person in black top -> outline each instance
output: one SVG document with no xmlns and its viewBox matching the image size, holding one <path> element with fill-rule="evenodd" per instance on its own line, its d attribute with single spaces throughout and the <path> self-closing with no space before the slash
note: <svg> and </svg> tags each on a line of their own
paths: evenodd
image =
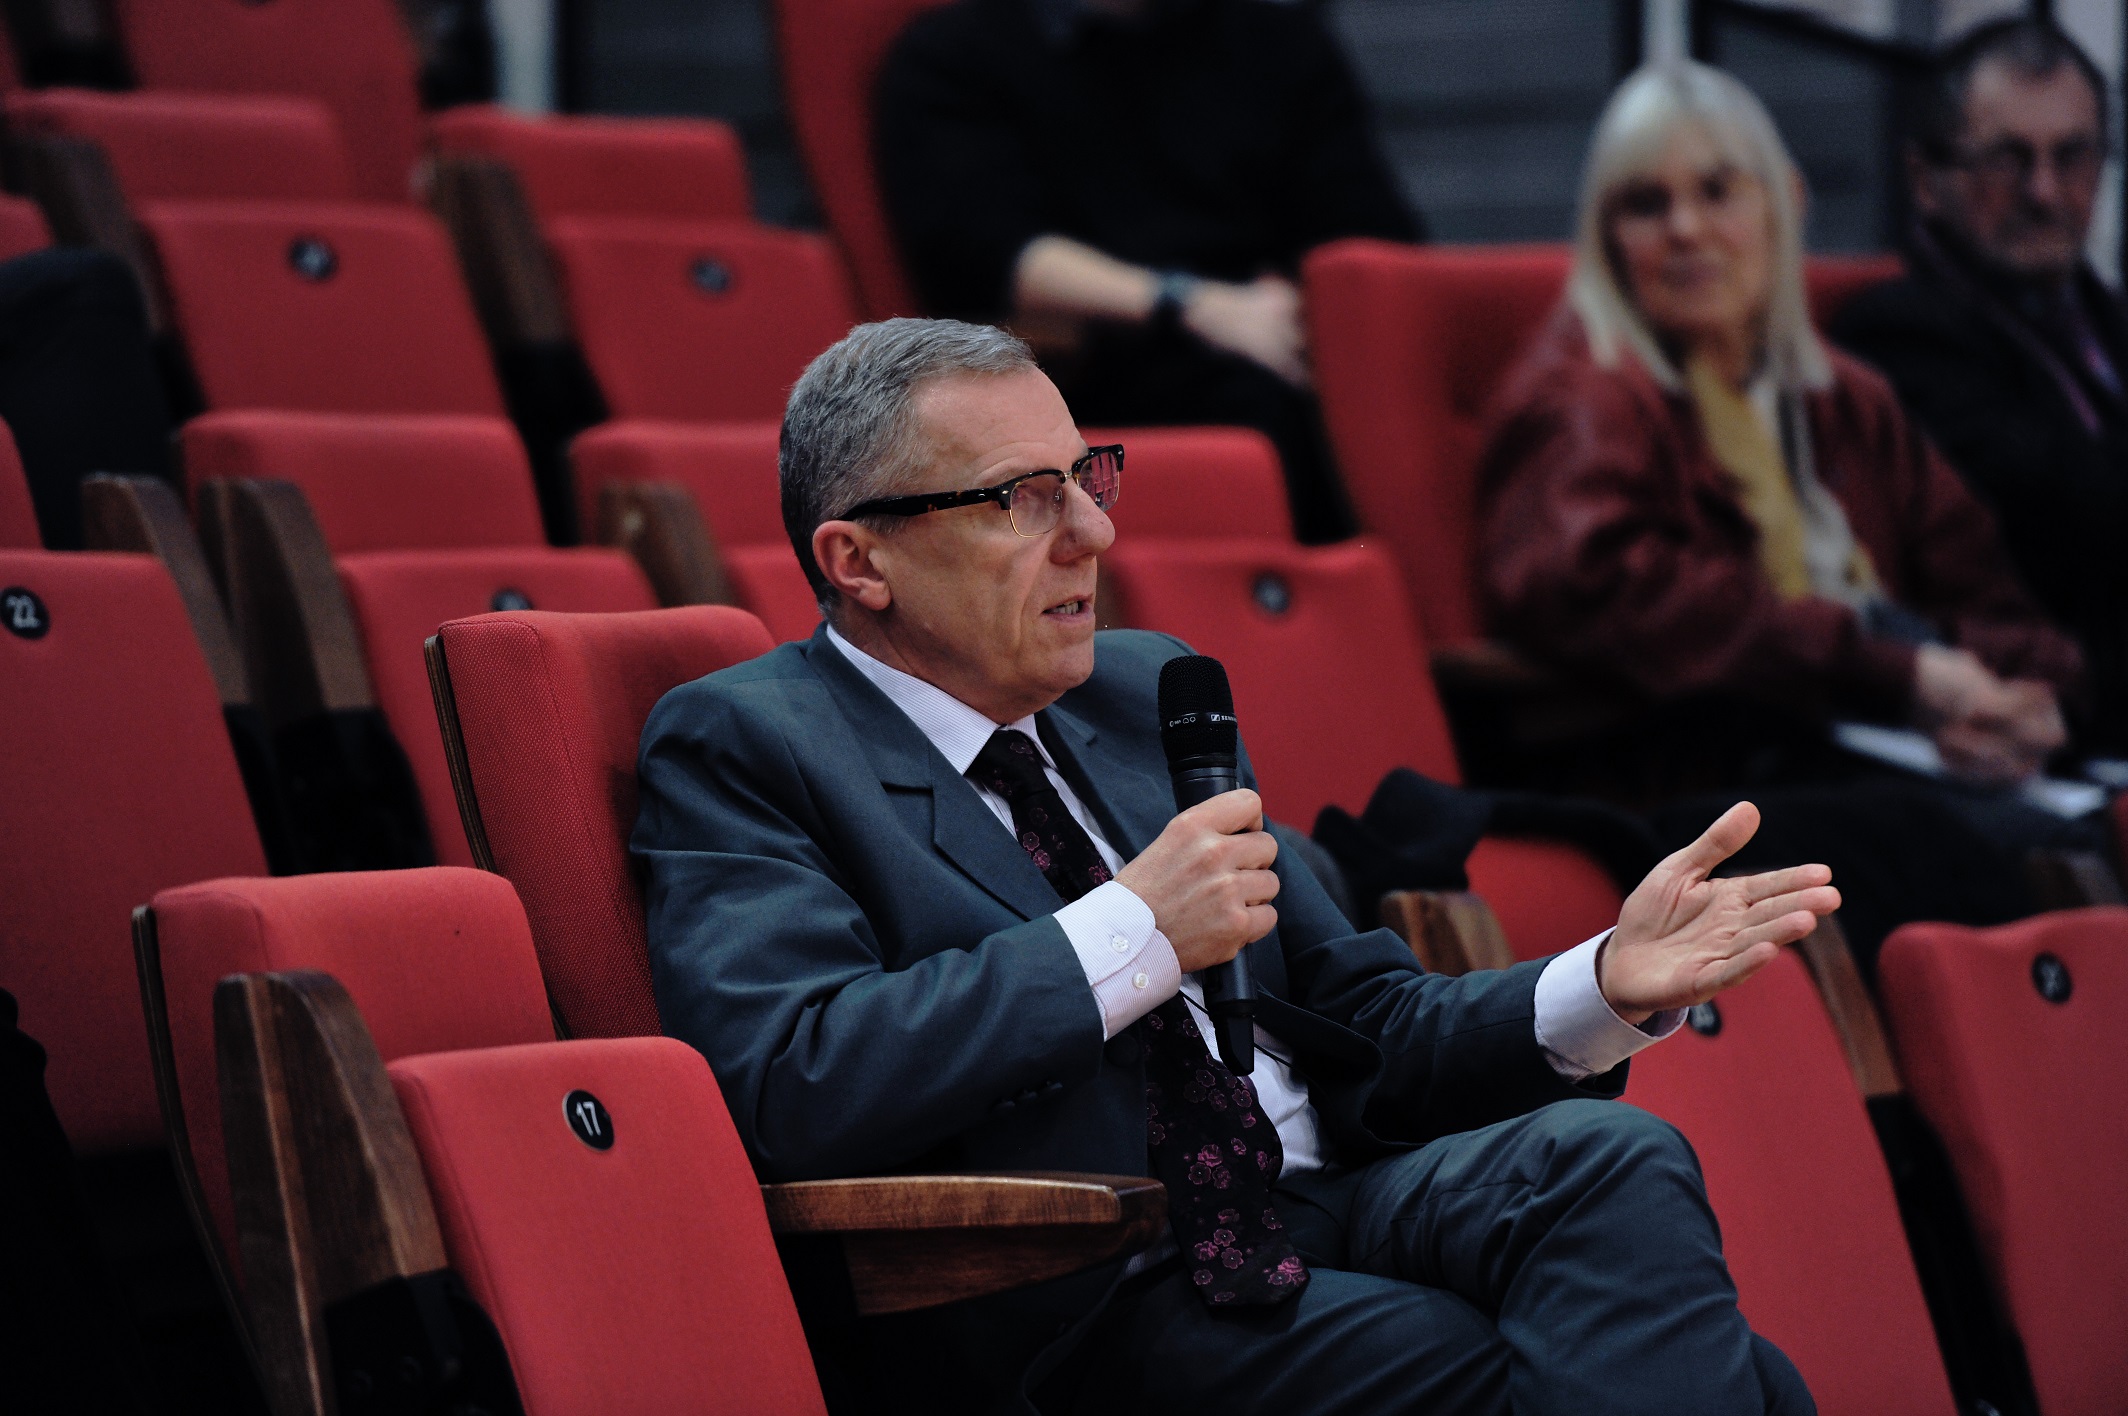
<svg viewBox="0 0 2128 1416">
<path fill-rule="evenodd" d="M 1263 0 L 962 0 L 914 21 L 887 56 L 875 95 L 877 160 L 886 206 L 920 297 L 932 313 L 1071 333 L 1047 360 L 1076 413 L 1091 424 L 1230 422 L 1264 430 L 1284 458 L 1296 525 L 1304 540 L 1335 540 L 1353 526 L 1327 458 L 1309 381 L 1297 266 L 1310 247 L 1345 235 L 1419 240 L 1422 224 L 1400 194 L 1371 134 L 1367 107 L 1336 44 L 1309 8 Z"/>
<path fill-rule="evenodd" d="M 1905 403 L 1977 494 L 1992 506 L 2015 567 L 2052 617 L 2080 638 L 2089 669 L 2095 709 L 2077 736 L 2094 752 L 2128 754 L 2128 356 L 2128 311 L 2083 256 L 2106 151 L 2104 86 L 2092 61 L 2059 29 L 2044 21 L 2012 19 L 1977 29 L 1945 54 L 1919 108 L 1909 163 L 1917 221 L 1910 234 L 1907 278 L 1857 295 L 1830 326 L 1834 338 L 1887 373 Z"/>
</svg>

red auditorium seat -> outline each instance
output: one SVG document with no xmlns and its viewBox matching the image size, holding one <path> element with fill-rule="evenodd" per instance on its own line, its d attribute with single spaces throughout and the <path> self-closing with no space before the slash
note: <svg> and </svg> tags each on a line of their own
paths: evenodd
<svg viewBox="0 0 2128 1416">
<path fill-rule="evenodd" d="M 896 37 L 912 19 L 944 0 L 775 0 L 777 37 L 791 122 L 812 183 L 838 241 L 850 262 L 869 319 L 920 313 L 895 246 L 873 170 L 871 100 L 879 67 Z"/>
<path fill-rule="evenodd" d="M 158 203 L 142 214 L 171 297 L 174 318 L 207 406 L 342 412 L 465 413 L 500 416 L 505 412 L 488 351 L 448 240 L 434 219 L 421 211 L 349 204 L 237 202 Z M 213 8 L 239 8 L 221 0 Z"/>
<path fill-rule="evenodd" d="M 399 9 L 389 0 L 278 0 L 265 4 L 242 0 L 115 0 L 111 8 L 130 67 L 142 89 L 306 95 L 331 109 L 350 149 L 359 195 L 372 200 L 407 202 L 422 141 L 415 53 Z"/>
<path fill-rule="evenodd" d="M 1081 428 L 1085 441 L 1092 446 L 1119 443 L 1126 447 L 1125 494 L 1110 514 L 1120 541 L 1142 536 L 1170 538 L 1267 538 L 1291 542 L 1293 534 L 1282 469 L 1275 446 L 1262 433 L 1241 427 L 1179 427 Z"/>
<path fill-rule="evenodd" d="M 547 236 L 559 269 L 575 334 L 613 417 L 718 421 L 779 419 L 790 387 L 811 359 L 856 323 L 856 304 L 834 248 L 822 237 L 739 222 L 703 223 L 616 217 L 569 217 L 548 224 Z"/>
<path fill-rule="evenodd" d="M 237 1236 L 217 1079 L 213 996 L 219 980 L 236 973 L 316 969 L 337 977 L 369 1020 L 377 1048 L 385 1059 L 452 1048 L 487 1047 L 552 1040 L 552 1024 L 522 908 L 508 883 L 478 870 L 433 868 L 392 871 L 331 873 L 275 879 L 218 879 L 161 890 L 138 919 L 142 974 L 162 1007 L 150 1021 L 165 1052 L 166 1120 L 175 1150 L 191 1169 L 187 1180 L 232 1279 L 237 1276 Z"/>
<path fill-rule="evenodd" d="M 1947 1148 L 1999 1291 L 2023 1340 L 2041 1409 L 2050 1416 L 2096 1416 L 2128 1407 L 2128 1209 L 2122 1179 L 2128 1172 L 2128 1110 L 2121 1101 L 2128 1074 L 2118 1032 L 2128 1005 L 2128 910 L 2113 907 L 2051 913 L 1987 930 L 1932 923 L 1907 925 L 1888 938 L 1879 961 L 1879 987 L 1908 1089 Z"/>
<path fill-rule="evenodd" d="M 32 202 L 16 196 L 0 194 L 0 260 L 7 260 L 48 248 L 53 244 L 51 233 L 42 211 Z"/>
<path fill-rule="evenodd" d="M 336 555 L 370 551 L 544 545 L 544 535 L 529 462 L 516 430 L 505 419 L 464 415 L 361 415 L 260 411 L 208 412 L 186 423 L 179 436 L 187 484 L 194 489 L 215 479 L 264 478 L 291 482 L 302 490 L 331 549 Z"/>
<path fill-rule="evenodd" d="M 151 91 L 119 94 L 79 89 L 50 89 L 9 95 L 4 108 L 11 133 L 88 139 L 102 148 L 129 204 L 171 199 L 350 200 L 357 195 L 348 151 L 330 110 L 315 101 L 297 97 L 182 93 Z"/>
<path fill-rule="evenodd" d="M 0 423 L 0 550 L 36 550 L 42 547 L 41 534 L 29 488 L 12 435 L 4 423 Z"/>
<path fill-rule="evenodd" d="M 706 1062 L 687 1045 L 661 1037 L 524 1046 L 403 1058 L 388 1069 L 420 1156 L 451 1263 L 500 1330 L 528 1416 L 575 1413 L 825 1413 L 820 1389 L 752 1171 Z M 562 1100 L 583 1106 L 591 1121 L 564 1116 Z M 595 1125 L 587 1140 L 571 1127 Z"/>
<path fill-rule="evenodd" d="M 130 910 L 162 888 L 207 877 L 264 874 L 266 864 L 215 686 L 175 586 L 159 560 L 141 554 L 0 552 L 0 718 L 9 738 L 0 759 L 0 984 L 19 998 L 22 1028 L 50 1051 L 47 1085 L 75 1149 L 86 1154 L 157 1145 L 162 1133 L 127 928 Z"/>
<path fill-rule="evenodd" d="M 567 550 L 528 547 L 450 551 L 381 551 L 334 558 L 357 626 L 377 704 L 413 770 L 438 861 L 447 864 L 473 864 L 438 725 L 423 657 L 422 643 L 446 621 L 499 609 L 541 607 L 557 611 L 598 613 L 650 610 L 657 601 L 634 562 L 620 552 L 591 548 Z"/>
<path fill-rule="evenodd" d="M 584 526 L 600 526 L 599 503 L 605 488 L 657 483 L 684 489 L 714 540 L 713 553 L 722 570 L 730 597 L 760 618 L 779 641 L 810 636 L 820 617 L 817 604 L 783 527 L 777 481 L 777 423 L 695 424 L 629 420 L 604 424 L 579 435 L 571 449 Z M 712 601 L 715 587 L 689 583 L 682 569 L 666 567 L 647 547 L 638 551 L 668 604 Z M 618 539 L 631 544 L 636 539 L 623 533 Z M 684 528 L 671 528 L 667 534 L 684 534 Z"/>
<path fill-rule="evenodd" d="M 1104 585 L 1116 588 L 1126 623 L 1172 633 L 1226 665 L 1269 814 L 1307 830 L 1323 807 L 1335 804 L 1357 816 L 1385 772 L 1400 765 L 1453 784 L 1461 775 L 1395 567 L 1381 550 L 1359 541 L 1314 549 L 1268 539 L 1188 542 L 1147 538 L 1121 541 L 1103 558 Z M 1614 883 L 1589 856 L 1555 841 L 1494 837 L 1481 841 L 1467 864 L 1472 889 L 1492 904 L 1517 958 L 1533 958 L 1572 946 L 1615 924 L 1622 899 Z"/>
<path fill-rule="evenodd" d="M 1559 301 L 1570 262 L 1561 246 L 1416 247 L 1360 238 L 1333 243 L 1311 254 L 1304 265 L 1311 354 L 1332 444 L 1361 520 L 1396 557 L 1430 642 L 1452 646 L 1485 638 L 1471 557 L 1476 543 L 1475 473 L 1487 409 L 1497 384 Z M 1814 313 L 1821 320 L 1861 286 L 1898 275 L 1896 259 L 1874 257 L 1813 259 L 1808 270 Z"/>
<path fill-rule="evenodd" d="M 455 621 L 440 628 L 429 650 L 436 699 L 477 860 L 515 883 L 531 923 L 550 997 L 566 1032 L 579 1038 L 648 1035 L 660 1031 L 645 954 L 643 904 L 626 848 L 637 805 L 636 759 L 642 725 L 658 699 L 674 686 L 768 651 L 773 642 L 757 620 L 734 607 L 700 606 L 624 615 L 577 615 L 519 612 Z"/>
<path fill-rule="evenodd" d="M 753 208 L 745 155 L 737 133 L 726 123 L 699 119 L 617 118 L 587 115 L 527 117 L 495 105 L 466 105 L 444 111 L 430 121 L 431 138 L 440 153 L 484 156 L 504 162 L 515 174 L 536 217 L 542 222 L 573 215 L 629 216 L 673 219 L 748 220 Z"/>
<path fill-rule="evenodd" d="M 1949 1416 L 1956 1411 L 1883 1156 L 1828 1012 L 1796 950 L 1788 949 L 1759 975 L 1696 1015 L 1710 1031 L 1689 1027 L 1633 1059 L 1625 1099 L 1679 1126 L 1699 1157 L 1744 1316 L 1797 1364 L 1825 1416 Z"/>
</svg>

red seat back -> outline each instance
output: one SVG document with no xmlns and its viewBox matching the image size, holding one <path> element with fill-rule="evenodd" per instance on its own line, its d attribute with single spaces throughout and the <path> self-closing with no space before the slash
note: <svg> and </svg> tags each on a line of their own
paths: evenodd
<svg viewBox="0 0 2128 1416">
<path fill-rule="evenodd" d="M 1371 240 L 1350 240 L 1319 249 L 1305 263 L 1311 355 L 1335 454 L 1362 522 L 1396 558 L 1430 641 L 1447 644 L 1482 637 L 1471 555 L 1475 544 L 1475 476 L 1484 412 L 1497 384 L 1559 297 L 1569 264 L 1564 247 L 1418 248 Z"/>
<path fill-rule="evenodd" d="M 463 827 L 429 685 L 422 645 L 446 621 L 499 609 L 540 607 L 557 611 L 598 613 L 648 610 L 658 602 L 635 562 L 618 550 L 529 548 L 378 552 L 337 557 L 335 562 L 355 617 L 378 706 L 413 770 L 438 861 L 447 864 L 475 864 Z"/>
<path fill-rule="evenodd" d="M 20 197 L 0 193 L 0 260 L 7 260 L 48 248 L 53 244 L 51 233 L 41 209 L 35 203 Z"/>
<path fill-rule="evenodd" d="M 2042 1409 L 2051 1416 L 2095 1416 L 2128 1408 L 2128 1206 L 2123 1178 L 2128 1175 L 2128 1068 L 2118 1034 L 2128 1007 L 2128 911 L 2115 907 L 2059 912 L 1985 930 L 1931 923 L 1904 926 L 1887 940 L 1879 962 L 1880 989 L 1910 1094 L 1946 1145 L 1995 1280 L 2023 1340 Z"/>
<path fill-rule="evenodd" d="M 1195 542 L 1123 539 L 1103 560 L 1104 585 L 1117 591 L 1127 623 L 1173 633 L 1226 665 L 1268 812 L 1305 830 L 1325 805 L 1360 813 L 1383 775 L 1399 765 L 1451 784 L 1461 779 L 1452 743 L 1395 568 L 1381 550 L 1361 542 L 1312 549 L 1272 540 Z M 1550 841 L 1486 838 L 1466 863 L 1472 888 L 1490 901 L 1517 956 L 1531 959 L 1570 947 L 1614 924 L 1622 897 L 1600 866 L 1577 848 Z"/>
<path fill-rule="evenodd" d="M 543 545 L 545 539 L 529 462 L 516 430 L 504 419 L 463 415 L 364 415 L 262 411 L 228 411 L 204 414 L 185 425 L 180 436 L 186 479 L 193 489 L 211 479 L 278 479 L 301 487 L 333 552 Z"/>
<path fill-rule="evenodd" d="M 372 200 L 407 202 L 422 140 L 414 48 L 393 0 L 278 0 L 264 4 L 243 0 L 113 0 L 112 9 L 131 68 L 142 89 L 305 95 L 321 102 L 334 113 L 351 154 L 359 195 Z"/>
<path fill-rule="evenodd" d="M 208 406 L 351 412 L 504 414 L 501 393 L 450 242 L 434 218 L 413 209 L 315 203 L 159 203 L 142 213 L 171 296 L 174 317 Z M 231 0 L 213 0 L 213 8 L 234 7 Z"/>
<path fill-rule="evenodd" d="M 1955 1410 L 1882 1155 L 1832 1022 L 1797 953 L 1786 949 L 1762 974 L 1716 1000 L 1719 1030 L 1705 1035 L 1690 1027 L 1633 1060 L 1625 1099 L 1671 1121 L 1690 1139 L 1699 1158 L 1741 1308 L 1751 1325 L 1795 1361 L 1822 1411 L 1860 1416 L 1949 1416 Z"/>
<path fill-rule="evenodd" d="M 1236 427 L 1140 427 L 1080 430 L 1088 445 L 1122 444 L 1126 447 L 1125 494 L 1111 513 L 1119 538 L 1146 536 L 1169 538 L 1244 539 L 1262 537 L 1291 541 L 1293 533 L 1282 468 L 1275 446 L 1259 431 Z"/>
<path fill-rule="evenodd" d="M 614 417 L 719 421 L 780 419 L 790 388 L 810 360 L 843 335 L 856 320 L 854 300 L 834 248 L 818 236 L 742 223 L 673 222 L 638 218 L 571 217 L 550 223 L 547 235 L 559 265 L 574 330 Z"/>
<path fill-rule="evenodd" d="M 498 105 L 463 105 L 436 115 L 429 128 L 439 151 L 484 156 L 504 162 L 514 171 L 537 218 L 543 222 L 572 214 L 688 219 L 750 219 L 753 201 L 740 137 L 728 124 L 711 120 L 520 115 Z"/>
<path fill-rule="evenodd" d="M 778 424 L 766 422 L 709 425 L 631 420 L 603 424 L 577 437 L 570 450 L 586 525 L 595 525 L 598 490 L 609 483 L 652 482 L 676 485 L 688 490 L 716 542 L 731 588 L 742 605 L 761 619 L 778 641 L 810 636 L 820 617 L 817 604 L 783 527 L 777 477 Z"/>
<path fill-rule="evenodd" d="M 0 718 L 9 739 L 0 764 L 0 980 L 21 1004 L 21 1027 L 50 1051 L 46 1085 L 76 1149 L 91 1152 L 158 1145 L 162 1134 L 129 935 L 130 911 L 162 888 L 207 877 L 264 873 L 266 864 L 223 718 L 220 699 L 175 586 L 159 561 L 147 556 L 0 550 Z"/>
<path fill-rule="evenodd" d="M 153 905 L 173 1067 L 190 1155 L 208 1214 L 233 1266 L 237 1247 L 216 1066 L 213 996 L 218 981 L 232 974 L 314 969 L 334 975 L 360 1007 L 383 1059 L 453 1048 L 489 1047 L 551 1040 L 552 1026 L 524 913 L 508 883 L 481 871 L 437 868 L 206 881 L 159 891 Z"/>
<path fill-rule="evenodd" d="M 1151 539 L 1121 540 L 1103 559 L 1103 578 L 1115 586 L 1127 623 L 1176 635 L 1225 665 L 1268 812 L 1306 828 L 1323 807 L 1335 804 L 1357 815 L 1386 771 L 1402 765 L 1443 781 L 1459 780 L 1454 750 L 1393 565 L 1381 551 L 1359 542 L 1309 549 L 1278 541 L 1184 541 Z"/>
<path fill-rule="evenodd" d="M 1397 558 L 1428 638 L 1443 645 L 1484 637 L 1476 586 L 1476 468 L 1489 404 L 1499 384 L 1561 298 L 1571 258 L 1565 246 L 1419 247 L 1355 238 L 1312 252 L 1304 267 L 1312 359 L 1333 448 L 1361 520 Z M 1814 259 L 1807 270 L 1814 313 L 1822 320 L 1855 289 L 1899 274 L 1896 258 L 1875 257 Z"/>
<path fill-rule="evenodd" d="M 856 278 L 868 319 L 920 313 L 888 224 L 873 165 L 872 102 L 878 71 L 892 43 L 913 18 L 945 0 L 777 0 L 775 10 L 786 100 L 795 134 L 815 191 Z"/>
<path fill-rule="evenodd" d="M 27 480 L 13 436 L 4 423 L 0 421 L 0 550 L 36 550 L 42 547 L 41 534 Z"/>
<path fill-rule="evenodd" d="M 636 761 L 642 726 L 658 699 L 671 688 L 767 651 L 773 642 L 758 620 L 737 608 L 704 605 L 625 615 L 502 614 L 447 623 L 438 634 L 459 730 L 465 777 L 477 807 L 489 865 L 515 883 L 530 918 L 550 996 L 565 1027 L 575 1037 L 657 1034 L 660 1020 L 650 991 L 642 897 L 626 850 L 638 802 Z"/>
<path fill-rule="evenodd" d="M 129 203 L 169 199 L 226 199 L 348 200 L 357 195 L 349 154 L 331 112 L 317 101 L 298 97 L 206 94 L 149 91 L 120 94 L 78 89 L 52 89 L 10 95 L 5 106 L 8 125 L 17 133 L 66 135 L 92 140 L 103 150 Z"/>
<path fill-rule="evenodd" d="M 388 1068 L 425 1170 L 449 1259 L 500 1331 L 528 1416 L 596 1411 L 621 1416 L 685 1412 L 716 1416 L 818 1416 L 826 1410 L 752 1171 L 706 1062 L 684 1044 L 663 1037 L 559 1043 L 400 1059 Z"/>
</svg>

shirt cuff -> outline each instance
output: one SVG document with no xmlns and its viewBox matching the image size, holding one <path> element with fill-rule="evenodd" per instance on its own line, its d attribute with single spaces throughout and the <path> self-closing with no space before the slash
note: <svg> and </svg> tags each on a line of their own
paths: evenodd
<svg viewBox="0 0 2128 1416">
<path fill-rule="evenodd" d="M 1078 958 L 1102 1014 L 1106 1040 L 1177 994 L 1181 980 L 1179 961 L 1168 939 L 1156 928 L 1150 908 L 1124 885 L 1111 879 L 1054 914 Z"/>
<path fill-rule="evenodd" d="M 1643 1049 L 1675 1032 L 1685 1020 L 1685 1009 L 1659 1011 L 1637 1027 L 1624 1021 L 1603 997 L 1596 976 L 1597 953 L 1612 931 L 1607 931 L 1554 958 L 1539 977 L 1534 998 L 1536 1039 L 1556 1073 L 1573 1083 L 1607 1072 Z"/>
</svg>

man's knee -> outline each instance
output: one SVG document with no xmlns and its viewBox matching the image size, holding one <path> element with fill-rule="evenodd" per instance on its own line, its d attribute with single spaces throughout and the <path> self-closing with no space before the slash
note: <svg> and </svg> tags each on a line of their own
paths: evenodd
<svg viewBox="0 0 2128 1416">
<path fill-rule="evenodd" d="M 1570 1167 L 1594 1165 L 1610 1171 L 1657 1169 L 1682 1171 L 1698 1178 L 1698 1159 L 1682 1133 L 1670 1123 L 1642 1109 L 1617 1101 L 1589 1099 L 1556 1103 L 1535 1114 L 1533 1125 L 1557 1162 Z"/>
</svg>

